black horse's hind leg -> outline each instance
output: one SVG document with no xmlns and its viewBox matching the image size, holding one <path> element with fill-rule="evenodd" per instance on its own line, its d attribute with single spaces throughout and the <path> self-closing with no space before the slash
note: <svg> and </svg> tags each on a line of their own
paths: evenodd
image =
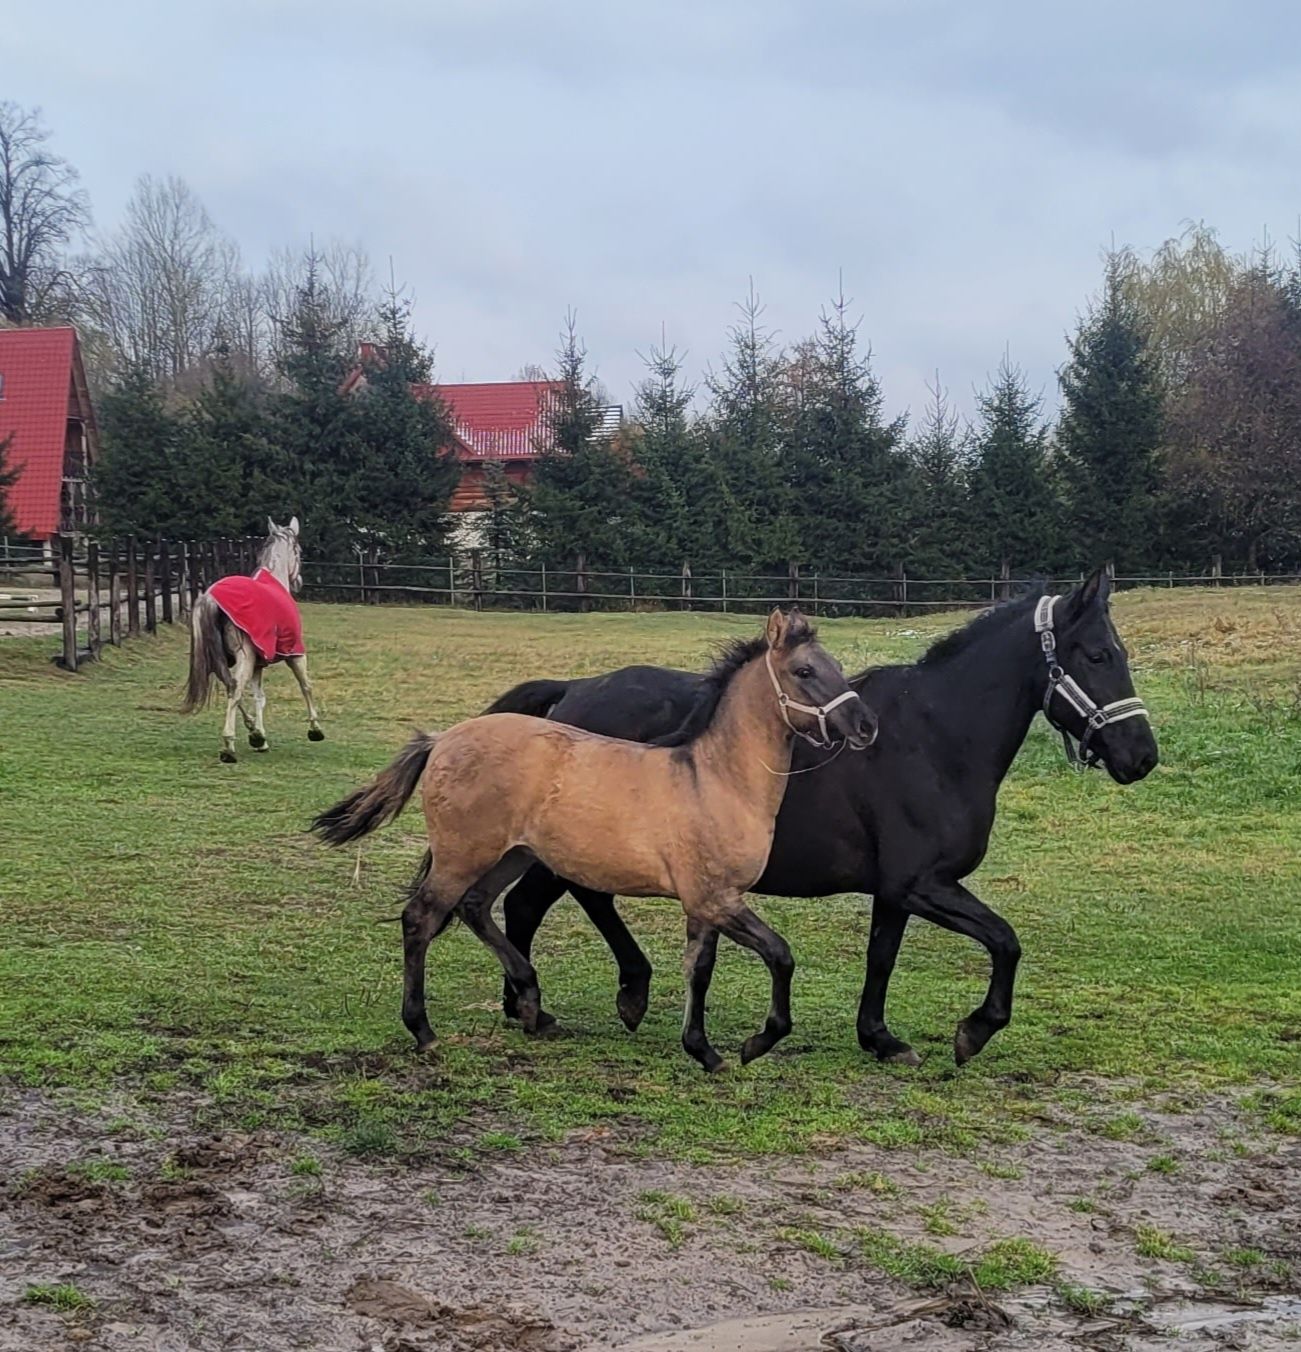
<svg viewBox="0 0 1301 1352">
<path fill-rule="evenodd" d="M 569 890 L 607 943 L 619 967 L 618 1015 L 629 1030 L 636 1030 L 646 1013 L 652 970 L 651 965 L 616 910 L 612 896 L 566 883 L 541 864 L 532 867 L 506 897 L 504 907 L 506 937 L 523 956 L 530 958 L 532 942 L 542 921 L 555 902 Z M 518 1018 L 515 992 L 507 978 L 503 985 L 503 1011 L 508 1018 Z M 555 1024 L 554 1017 L 544 1012 L 539 1017 L 539 1029 Z"/>
<path fill-rule="evenodd" d="M 572 894 L 608 945 L 619 969 L 619 990 L 616 1001 L 618 1015 L 628 1031 L 635 1031 L 643 1019 L 647 1009 L 653 968 L 616 909 L 613 896 L 577 886 L 570 886 Z"/>
<path fill-rule="evenodd" d="M 871 927 L 866 960 L 866 975 L 857 1020 L 857 1036 L 861 1047 L 879 1060 L 914 1066 L 920 1065 L 920 1058 L 910 1046 L 890 1033 L 884 1018 L 886 995 L 908 918 L 906 910 L 878 896 L 873 903 Z"/>
<path fill-rule="evenodd" d="M 982 1050 L 992 1036 L 1011 1021 L 1015 976 L 1021 953 L 1019 942 L 1012 926 L 960 883 L 932 879 L 914 885 L 901 905 L 909 912 L 976 941 L 988 951 L 991 961 L 991 975 L 986 997 L 977 1008 L 957 1025 L 954 1042 L 954 1056 L 958 1065 L 962 1065 Z M 880 992 L 880 1001 L 884 1004 L 884 983 Z M 866 1006 L 869 992 L 865 986 L 864 1001 Z M 869 987 L 872 978 L 869 955 Z"/>
<path fill-rule="evenodd" d="M 531 946 L 539 926 L 551 908 L 565 893 L 568 884 L 541 864 L 534 864 L 507 894 L 503 904 L 506 940 L 527 960 L 531 958 Z M 519 1019 L 517 992 L 508 974 L 503 977 L 502 1009 L 506 1018 Z M 555 1024 L 554 1016 L 539 1009 L 537 1027 L 541 1031 Z"/>
<path fill-rule="evenodd" d="M 687 925 L 688 943 L 684 958 L 684 967 L 687 980 L 687 996 L 683 1023 L 682 1044 L 687 1053 L 699 1062 L 705 1070 L 712 1073 L 724 1065 L 723 1059 L 708 1041 L 704 1021 L 707 995 L 715 964 L 719 930 L 689 918 Z"/>
<path fill-rule="evenodd" d="M 772 982 L 770 1008 L 763 1029 L 746 1040 L 741 1051 L 742 1065 L 764 1054 L 791 1032 L 790 995 L 794 966 L 794 960 L 786 941 L 747 907 L 742 907 L 738 912 L 722 921 L 719 927 L 733 941 L 758 953 L 768 967 Z"/>
<path fill-rule="evenodd" d="M 526 871 L 533 859 L 525 850 L 511 850 L 465 892 L 457 906 L 457 912 L 471 929 L 497 957 L 508 980 L 516 991 L 518 1015 L 526 1032 L 536 1032 L 540 1015 L 540 994 L 536 973 L 531 963 L 508 939 L 491 915 L 492 906 L 501 891 L 512 884 Z"/>
</svg>

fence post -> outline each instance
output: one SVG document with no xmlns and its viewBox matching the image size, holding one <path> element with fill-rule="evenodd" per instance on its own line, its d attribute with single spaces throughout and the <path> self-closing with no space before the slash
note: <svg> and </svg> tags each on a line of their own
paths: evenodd
<svg viewBox="0 0 1301 1352">
<path fill-rule="evenodd" d="M 813 613 L 816 618 L 820 614 L 819 603 L 819 574 L 816 570 L 813 576 Z"/>
<path fill-rule="evenodd" d="M 75 572 L 72 537 L 60 533 L 58 569 L 61 600 L 62 637 L 63 643 L 62 665 L 66 670 L 76 672 L 78 664 L 76 639 L 77 633 Z"/>
<path fill-rule="evenodd" d="M 1006 600 L 1010 595 L 1010 563 L 1005 557 L 1001 563 L 999 575 L 999 599 Z"/>
<path fill-rule="evenodd" d="M 1212 556 L 1211 567 L 1211 571 L 1212 585 L 1218 587 L 1221 585 L 1222 573 L 1222 557 L 1218 552 Z"/>
<path fill-rule="evenodd" d="M 140 634 L 139 599 L 139 590 L 137 568 L 137 543 L 135 537 L 131 535 L 126 542 L 127 627 L 128 636 L 135 637 Z"/>
<path fill-rule="evenodd" d="M 88 618 L 88 648 L 91 659 L 98 659 L 102 650 L 101 634 L 100 595 L 100 566 L 98 542 L 91 540 L 87 544 Z"/>
<path fill-rule="evenodd" d="M 586 594 L 587 590 L 587 582 L 586 559 L 585 554 L 580 553 L 577 557 L 576 564 L 576 579 L 575 590 L 578 594 L 580 611 L 585 613 L 590 609 Z"/>
<path fill-rule="evenodd" d="M 629 590 L 630 612 L 635 612 L 636 601 L 634 569 L 630 565 L 629 570 Z"/>
<path fill-rule="evenodd" d="M 108 582 L 109 610 L 109 640 L 112 645 L 119 645 L 122 639 L 121 622 L 121 582 L 119 568 L 119 542 L 115 538 L 111 543 L 109 549 Z"/>
<path fill-rule="evenodd" d="M 156 573 L 154 550 L 151 542 L 145 540 L 142 544 L 144 555 L 144 565 L 143 570 L 145 613 L 145 631 L 150 634 L 155 634 L 157 629 Z"/>
<path fill-rule="evenodd" d="M 692 583 L 692 575 L 689 560 L 684 560 L 681 572 L 681 585 L 682 609 L 691 611 L 693 594 Z"/>
<path fill-rule="evenodd" d="M 161 583 L 161 596 L 162 616 L 163 622 L 169 625 L 174 623 L 171 560 L 168 542 L 160 536 L 157 542 L 158 571 Z"/>
<path fill-rule="evenodd" d="M 448 587 L 447 591 L 448 595 L 447 603 L 450 607 L 455 605 L 455 561 L 454 556 L 449 555 L 447 560 L 448 572 Z"/>
<path fill-rule="evenodd" d="M 728 606 L 727 585 L 727 574 L 724 568 L 721 574 L 721 595 L 722 609 L 723 613 L 727 613 Z"/>
<path fill-rule="evenodd" d="M 473 607 L 477 611 L 481 611 L 483 607 L 483 588 L 481 551 L 474 548 L 471 552 L 471 586 Z"/>
<path fill-rule="evenodd" d="M 899 616 L 904 616 L 907 612 L 907 578 L 905 566 L 901 563 L 897 565 L 895 582 L 891 585 Z"/>
<path fill-rule="evenodd" d="M 542 610 L 545 614 L 548 609 L 547 582 L 547 574 L 545 561 L 541 562 L 541 602 Z"/>
<path fill-rule="evenodd" d="M 800 575 L 798 562 L 792 560 L 788 564 L 788 599 L 794 602 L 798 602 L 800 594 Z"/>
</svg>

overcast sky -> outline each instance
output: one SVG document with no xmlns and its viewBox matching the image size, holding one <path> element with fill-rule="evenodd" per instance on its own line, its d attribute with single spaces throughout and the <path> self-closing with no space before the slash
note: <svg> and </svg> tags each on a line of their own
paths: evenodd
<svg viewBox="0 0 1301 1352">
<path fill-rule="evenodd" d="M 2 96 L 43 107 L 58 149 L 81 169 L 101 227 L 113 227 L 138 173 L 182 174 L 254 266 L 276 245 L 332 236 L 362 243 L 386 273 L 388 256 L 415 296 L 417 325 L 436 346 L 443 380 L 509 379 L 525 362 L 548 361 L 565 307 L 572 305 L 600 376 L 624 402 L 662 322 L 696 376 L 715 355 L 752 274 L 772 325 L 788 341 L 810 330 L 841 269 L 892 411 L 920 408 L 935 367 L 964 409 L 1006 348 L 1052 400 L 1066 332 L 1098 283 L 1101 252 L 1112 239 L 1150 250 L 1192 218 L 1208 221 L 1233 248 L 1296 234 L 1301 195 L 1301 5 L 1177 0 L 1075 3 L 896 0 L 669 0 L 633 5 L 620 0 L 361 0 L 346 4 L 284 0 L 71 3 L 6 6 Z"/>
</svg>

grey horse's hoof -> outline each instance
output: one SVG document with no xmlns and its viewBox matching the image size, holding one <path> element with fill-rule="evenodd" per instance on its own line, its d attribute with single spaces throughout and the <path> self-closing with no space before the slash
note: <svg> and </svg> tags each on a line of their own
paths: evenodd
<svg viewBox="0 0 1301 1352">
<path fill-rule="evenodd" d="M 266 737 L 262 734 L 257 732 L 251 732 L 248 738 L 249 746 L 255 750 L 266 750 L 268 746 Z"/>
<path fill-rule="evenodd" d="M 222 749 L 219 759 L 223 763 L 232 764 L 237 763 L 237 758 L 235 754 L 232 750 Z"/>
<path fill-rule="evenodd" d="M 312 728 L 308 730 L 308 739 L 317 742 L 325 740 L 325 735 L 322 729 L 316 728 Z"/>
</svg>

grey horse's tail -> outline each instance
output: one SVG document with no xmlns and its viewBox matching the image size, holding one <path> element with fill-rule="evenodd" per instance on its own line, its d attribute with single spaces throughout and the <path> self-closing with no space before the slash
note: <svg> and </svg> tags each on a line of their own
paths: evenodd
<svg viewBox="0 0 1301 1352">
<path fill-rule="evenodd" d="M 328 844 L 338 846 L 370 833 L 396 817 L 414 792 L 438 737 L 419 731 L 390 764 L 371 782 L 318 815 L 311 824 L 311 829 Z"/>
<path fill-rule="evenodd" d="M 182 713 L 192 713 L 205 706 L 209 700 L 212 678 L 216 677 L 228 691 L 233 687 L 233 679 L 226 657 L 222 634 L 222 612 L 214 601 L 205 593 L 196 600 L 192 613 L 189 670 L 185 696 L 181 708 Z"/>
</svg>

